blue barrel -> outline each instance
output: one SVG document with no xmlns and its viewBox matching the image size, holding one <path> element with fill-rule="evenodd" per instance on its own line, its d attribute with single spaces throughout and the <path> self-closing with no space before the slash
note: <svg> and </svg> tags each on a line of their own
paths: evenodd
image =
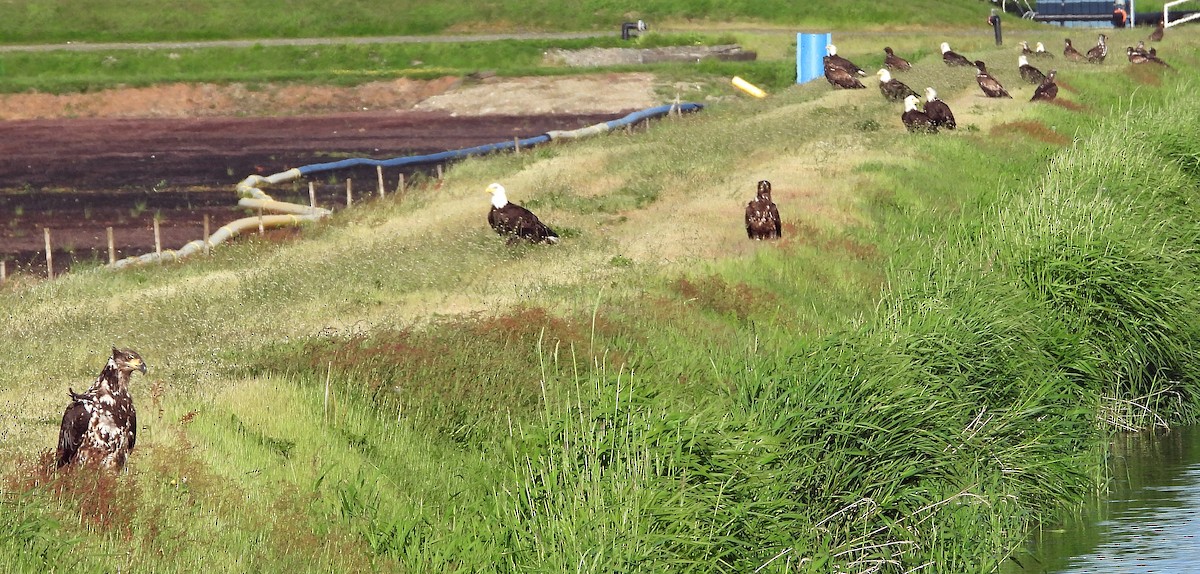
<svg viewBox="0 0 1200 574">
<path fill-rule="evenodd" d="M 832 33 L 797 33 L 797 83 L 804 83 L 824 76 L 824 70 L 823 59 L 826 54 L 826 46 L 832 43 Z"/>
</svg>

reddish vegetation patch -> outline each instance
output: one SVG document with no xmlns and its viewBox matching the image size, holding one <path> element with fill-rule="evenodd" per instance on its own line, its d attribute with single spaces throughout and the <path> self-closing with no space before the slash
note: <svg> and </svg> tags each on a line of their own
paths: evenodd
<svg viewBox="0 0 1200 574">
<path fill-rule="evenodd" d="M 1155 86 L 1160 86 L 1162 82 L 1161 73 L 1166 69 L 1157 65 L 1149 64 L 1136 65 L 1130 64 L 1126 69 L 1126 73 L 1136 82 L 1146 85 Z"/>
<path fill-rule="evenodd" d="M 1031 137 L 1042 142 L 1058 146 L 1065 146 L 1070 144 L 1072 139 L 1052 129 L 1040 122 L 1025 120 L 1001 124 L 992 129 L 992 133 L 998 135 L 1013 135 L 1025 138 Z"/>
<path fill-rule="evenodd" d="M 1072 111 L 1084 111 L 1086 107 L 1076 102 L 1060 98 L 1056 98 L 1048 103 Z"/>
<path fill-rule="evenodd" d="M 730 284 L 720 277 L 712 275 L 694 280 L 679 278 L 672 287 L 680 295 L 720 314 L 731 314 L 743 321 L 752 314 L 773 309 L 777 303 L 775 295 L 771 293 L 744 283 Z"/>
<path fill-rule="evenodd" d="M 857 242 L 849 238 L 840 236 L 830 236 L 814 226 L 806 222 L 789 223 L 784 222 L 784 239 L 780 243 L 781 247 L 789 247 L 793 244 L 811 246 L 824 251 L 845 253 L 857 261 L 867 261 L 879 258 L 878 248 L 874 245 Z"/>
<path fill-rule="evenodd" d="M 71 516 L 87 527 L 106 532 L 117 532 L 129 537 L 133 517 L 137 504 L 136 494 L 138 490 L 137 478 L 129 473 L 119 475 L 111 472 L 101 472 L 69 466 L 55 471 L 56 453 L 51 450 L 45 450 L 36 461 L 21 458 L 4 473 L 3 480 L 5 490 L 24 493 L 39 489 L 47 493 L 65 508 L 78 508 Z"/>
</svg>

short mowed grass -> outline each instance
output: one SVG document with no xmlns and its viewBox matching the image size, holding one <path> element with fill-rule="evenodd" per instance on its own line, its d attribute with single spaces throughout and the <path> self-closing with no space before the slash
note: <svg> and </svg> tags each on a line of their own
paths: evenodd
<svg viewBox="0 0 1200 574">
<path fill-rule="evenodd" d="M 898 112 L 875 91 L 833 92 L 822 82 L 777 91 L 765 101 L 733 101 L 632 134 L 623 133 L 455 164 L 443 183 L 360 205 L 281 243 L 251 237 L 182 264 L 74 272 L 52 282 L 16 280 L 0 288 L 7 342 L 0 350 L 0 450 L 14 462 L 0 475 L 0 570 L 15 571 L 748 572 L 991 572 L 1021 548 L 1027 530 L 1073 507 L 1104 484 L 1104 448 L 1110 433 L 1195 421 L 1200 273 L 1193 256 L 1200 233 L 1195 201 L 1200 104 L 1190 97 L 1197 45 L 1179 40 L 1160 49 L 1182 72 L 1133 68 L 1115 58 L 1103 67 L 1061 64 L 1064 105 L 1032 105 L 1012 69 L 996 67 L 1018 99 L 992 102 L 977 95 L 970 72 L 946 69 L 931 52 L 905 80 L 919 88 L 932 83 L 954 107 L 962 129 L 929 137 L 904 133 Z M 151 368 L 133 383 L 142 429 L 127 472 L 115 476 L 52 472 L 46 467 L 69 386 L 85 387 L 113 344 L 137 347 Z M 488 182 L 500 181 L 567 237 L 554 247 L 507 246 L 483 225 Z M 771 179 L 786 222 L 784 241 L 762 245 L 745 240 L 740 212 L 759 179 Z M 974 44 L 971 52 L 1001 62 L 1014 51 Z M 849 51 L 867 61 L 875 50 Z"/>
</svg>

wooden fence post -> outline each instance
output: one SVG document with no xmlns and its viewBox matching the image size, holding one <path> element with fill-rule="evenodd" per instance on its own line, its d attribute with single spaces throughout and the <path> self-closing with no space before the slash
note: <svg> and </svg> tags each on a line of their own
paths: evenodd
<svg viewBox="0 0 1200 574">
<path fill-rule="evenodd" d="M 53 264 L 50 228 L 43 228 L 44 230 L 45 247 L 46 251 L 47 271 L 47 277 L 52 280 L 54 276 L 53 269 Z"/>
<path fill-rule="evenodd" d="M 161 243 L 160 224 L 159 220 L 156 216 L 153 220 L 153 228 L 155 247 L 155 251 L 156 255 L 161 256 Z"/>
<path fill-rule="evenodd" d="M 352 203 L 352 181 L 348 178 L 346 181 L 346 204 L 347 208 L 351 207 Z"/>
<path fill-rule="evenodd" d="M 206 213 L 203 218 L 203 251 L 206 256 L 210 254 L 211 250 L 210 243 L 210 215 Z"/>
<path fill-rule="evenodd" d="M 402 197 L 405 192 L 405 176 L 403 173 L 399 173 L 397 188 L 397 193 L 401 194 Z"/>
<path fill-rule="evenodd" d="M 380 199 L 383 199 L 385 196 L 384 181 L 383 170 L 382 166 L 377 166 L 378 190 Z"/>
<path fill-rule="evenodd" d="M 109 226 L 106 229 L 109 264 L 114 265 L 116 260 L 115 255 L 115 244 L 113 227 Z"/>
<path fill-rule="evenodd" d="M 309 189 L 310 207 L 316 207 L 316 198 L 314 182 L 310 181 L 308 182 Z"/>
</svg>

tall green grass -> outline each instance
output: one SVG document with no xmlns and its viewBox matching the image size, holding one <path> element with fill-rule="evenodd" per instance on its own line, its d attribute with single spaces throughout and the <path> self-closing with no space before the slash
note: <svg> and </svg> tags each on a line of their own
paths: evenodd
<svg viewBox="0 0 1200 574">
<path fill-rule="evenodd" d="M 1069 78 L 1087 111 L 1051 106 L 1000 108 L 996 125 L 934 138 L 905 135 L 885 102 L 832 105 L 823 86 L 802 86 L 764 102 L 734 103 L 649 130 L 455 165 L 437 196 L 429 188 L 344 213 L 288 244 L 246 240 L 184 265 L 71 274 L 50 283 L 9 287 L 0 295 L 11 340 L 0 352 L 3 452 L 21 460 L 3 475 L 0 570 L 41 569 L 72 547 L 87 558 L 67 571 L 420 571 L 987 572 L 1016 550 L 1029 527 L 1054 517 L 1102 484 L 1104 442 L 1111 432 L 1196 419 L 1196 214 L 1192 205 L 1200 104 L 1186 97 L 1193 83 L 1169 76 L 1127 98 L 1141 75 L 1080 67 Z M 668 217 L 706 191 L 739 208 L 758 173 L 779 173 L 826 153 L 810 172 L 845 196 L 841 224 L 795 209 L 785 242 L 732 251 L 726 258 L 656 262 L 622 253 L 621 218 Z M 48 473 L 39 455 L 51 444 L 64 388 L 93 376 L 109 339 L 133 340 L 151 363 L 150 375 L 135 382 L 144 427 L 130 472 L 106 479 Z M 540 213 L 568 223 L 578 234 L 552 249 L 507 248 L 483 227 L 425 228 L 431 205 L 453 212 L 487 181 L 522 179 Z M 803 200 L 803 184 L 776 178 L 776 188 Z M 115 505 L 92 505 L 96 492 L 112 493 Z M 601 171 L 614 197 L 594 194 Z M 839 156 L 858 167 L 838 172 Z"/>
</svg>

